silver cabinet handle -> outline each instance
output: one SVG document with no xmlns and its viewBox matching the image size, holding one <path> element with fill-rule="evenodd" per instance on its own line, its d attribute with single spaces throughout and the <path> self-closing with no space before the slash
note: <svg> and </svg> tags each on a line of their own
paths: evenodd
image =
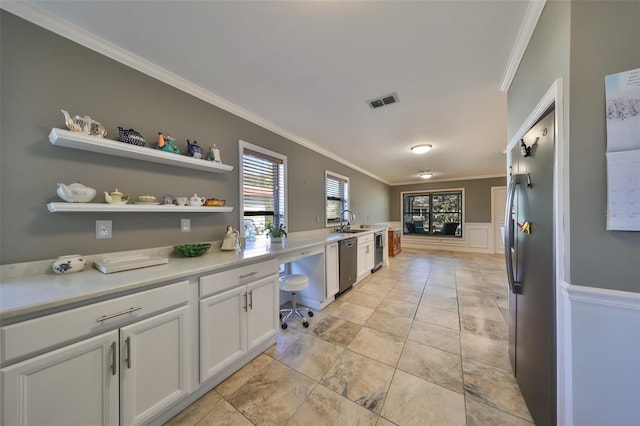
<svg viewBox="0 0 640 426">
<path fill-rule="evenodd" d="M 512 175 L 508 186 L 505 213 L 505 225 L 507 228 L 506 236 L 504 244 L 505 248 L 505 257 L 509 288 L 512 293 L 520 293 L 520 283 L 517 282 L 514 275 L 513 258 L 515 239 L 514 231 L 515 225 L 512 216 L 514 199 L 516 189 L 519 184 L 519 175 Z"/>
<path fill-rule="evenodd" d="M 126 360 L 127 368 L 130 369 L 131 367 L 131 345 L 130 336 L 125 339 L 126 353 Z"/>
<path fill-rule="evenodd" d="M 112 356 L 111 371 L 113 376 L 115 376 L 117 372 L 116 367 L 117 369 L 116 364 L 117 360 L 116 359 L 117 356 L 116 351 L 116 343 L 115 341 L 111 343 Z"/>
<path fill-rule="evenodd" d="M 252 295 L 252 291 L 251 289 L 248 293 L 249 297 L 249 301 L 248 303 L 249 309 L 253 310 L 253 306 L 252 302 L 253 300 Z"/>
<path fill-rule="evenodd" d="M 248 298 L 247 293 L 246 291 L 243 295 L 244 299 L 244 305 L 243 310 L 244 308 L 245 312 L 248 312 L 247 305 L 248 307 Z"/>
<path fill-rule="evenodd" d="M 132 307 L 126 310 L 121 312 L 108 315 L 103 315 L 103 316 L 96 319 L 96 322 L 100 322 L 119 316 L 123 315 L 143 309 L 141 308 L 143 307 L 139 306 L 137 307 Z"/>
<path fill-rule="evenodd" d="M 255 275 L 258 273 L 255 271 L 244 275 L 240 275 L 239 278 L 241 280 Z"/>
</svg>

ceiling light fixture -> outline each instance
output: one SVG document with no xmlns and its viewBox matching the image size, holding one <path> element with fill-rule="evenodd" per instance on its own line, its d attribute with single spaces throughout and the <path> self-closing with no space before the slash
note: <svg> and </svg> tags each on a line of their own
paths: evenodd
<svg viewBox="0 0 640 426">
<path fill-rule="evenodd" d="M 427 152 L 432 149 L 432 145 L 430 144 L 419 144 L 421 145 L 417 145 L 410 148 L 413 153 L 418 154 L 422 154 Z"/>
<path fill-rule="evenodd" d="M 421 172 L 419 175 L 420 178 L 423 179 L 429 179 L 433 177 L 433 173 L 428 171 L 424 172 Z"/>
</svg>

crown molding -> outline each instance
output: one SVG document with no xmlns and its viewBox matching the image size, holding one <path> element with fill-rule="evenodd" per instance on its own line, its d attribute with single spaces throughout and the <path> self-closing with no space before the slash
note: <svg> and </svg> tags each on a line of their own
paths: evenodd
<svg viewBox="0 0 640 426">
<path fill-rule="evenodd" d="M 529 2 L 528 6 L 513 47 L 500 85 L 501 92 L 507 92 L 511 84 L 531 38 L 533 34 L 539 19 L 546 3 L 546 0 L 534 0 Z"/>
<path fill-rule="evenodd" d="M 389 185 L 388 181 L 344 159 L 312 142 L 297 135 L 209 91 L 121 47 L 99 37 L 82 28 L 63 19 L 27 1 L 1 1 L 0 8 L 5 10 L 19 17 L 127 66 L 165 83 L 210 104 L 226 111 L 283 137 L 383 183 Z"/>
<path fill-rule="evenodd" d="M 506 174 L 491 174 L 489 175 L 483 175 L 463 177 L 456 178 L 440 179 L 422 179 L 419 181 L 415 180 L 389 184 L 390 186 L 413 185 L 420 185 L 433 183 L 461 181 L 476 180 L 482 179 L 497 178 L 505 178 L 505 185 L 506 183 Z"/>
</svg>

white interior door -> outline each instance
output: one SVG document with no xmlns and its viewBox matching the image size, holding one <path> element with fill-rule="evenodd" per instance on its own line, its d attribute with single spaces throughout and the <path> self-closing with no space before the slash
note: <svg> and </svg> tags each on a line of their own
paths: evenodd
<svg viewBox="0 0 640 426">
<path fill-rule="evenodd" d="M 499 254 L 504 253 L 504 243 L 500 228 L 504 227 L 504 218 L 506 199 L 507 188 L 506 187 L 492 187 L 492 218 L 494 238 L 494 253 Z"/>
</svg>

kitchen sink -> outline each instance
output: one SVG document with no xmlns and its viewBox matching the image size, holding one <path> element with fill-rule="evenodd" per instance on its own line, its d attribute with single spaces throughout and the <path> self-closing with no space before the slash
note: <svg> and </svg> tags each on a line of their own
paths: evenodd
<svg viewBox="0 0 640 426">
<path fill-rule="evenodd" d="M 340 233 L 358 233 L 370 231 L 370 229 L 353 229 L 349 230 L 337 231 Z"/>
</svg>

